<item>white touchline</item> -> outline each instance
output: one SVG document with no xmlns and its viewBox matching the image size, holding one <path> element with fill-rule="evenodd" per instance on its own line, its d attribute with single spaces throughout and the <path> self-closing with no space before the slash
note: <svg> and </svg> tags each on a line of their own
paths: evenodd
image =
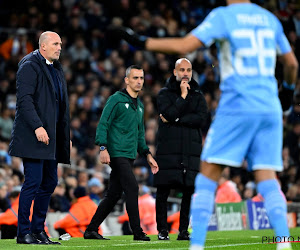
<svg viewBox="0 0 300 250">
<path fill-rule="evenodd" d="M 235 244 L 231 244 L 221 245 L 209 246 L 205 246 L 205 248 L 223 248 L 235 246 L 243 246 L 252 245 L 263 244 L 261 243 L 239 243 Z"/>
<path fill-rule="evenodd" d="M 65 248 L 63 247 L 71 248 L 69 247 L 76 248 L 93 248 L 91 247 L 96 248 L 94 247 L 98 248 L 107 247 L 107 245 L 103 245 L 95 246 L 96 245 L 90 246 L 77 246 L 71 245 L 73 246 L 68 246 L 60 245 L 60 248 Z"/>
<path fill-rule="evenodd" d="M 229 244 L 219 245 L 209 246 L 205 246 L 205 249 L 210 248 L 224 248 L 238 246 L 246 246 L 262 244 L 263 243 L 239 243 L 235 244 Z M 114 244 L 109 246 L 120 246 L 137 245 L 141 245 L 146 243 L 142 242 L 136 242 L 128 243 L 128 242 L 125 244 Z M 106 245 L 100 245 L 94 246 L 72 246 L 72 248 L 95 248 L 96 246 L 97 250 L 99 248 L 104 248 L 108 246 Z M 170 244 L 170 242 L 166 242 L 155 241 L 151 242 L 147 242 L 147 246 L 150 243 L 152 245 L 164 243 L 165 244 Z M 189 248 L 187 248 L 176 248 L 176 250 L 185 250 Z M 156 248 L 150 249 L 152 248 L 146 247 L 145 248 L 145 249 L 150 250 L 156 250 Z M 71 246 L 65 246 L 61 245 L 60 248 L 67 247 L 69 248 Z M 169 250 L 169 248 L 166 249 L 160 248 L 160 250 Z"/>
<path fill-rule="evenodd" d="M 205 249 L 210 248 L 224 248 L 228 247 L 241 246 L 252 245 L 263 244 L 261 243 L 238 243 L 236 244 L 231 244 L 221 245 L 209 246 L 205 246 Z M 186 250 L 189 248 L 176 248 L 176 250 Z M 149 247 L 145 248 L 145 249 L 150 250 L 158 250 L 155 248 L 147 248 Z M 169 250 L 169 248 L 165 249 L 163 248 L 159 248 L 159 250 Z M 141 250 L 144 249 L 143 247 Z"/>
<path fill-rule="evenodd" d="M 128 243 L 128 242 L 125 244 L 113 244 L 110 246 L 118 246 L 133 245 L 145 245 L 145 242 L 136 242 Z M 152 241 L 148 242 L 147 241 L 146 245 L 150 245 L 153 244 L 151 245 L 160 244 L 169 244 L 173 242 L 167 241 L 154 241 L 150 242 Z"/>
<path fill-rule="evenodd" d="M 261 243 L 238 243 L 236 244 L 231 244 L 221 245 L 209 246 L 205 246 L 205 249 L 210 248 L 225 248 L 229 247 L 240 246 L 252 245 L 263 244 Z M 176 248 L 176 250 L 185 250 L 189 248 L 187 248 Z M 147 248 L 147 250 L 157 250 L 155 249 Z M 169 247 L 168 249 L 164 249 L 160 248 L 160 250 L 169 250 Z"/>
<path fill-rule="evenodd" d="M 144 242 L 131 242 L 131 243 L 127 241 L 126 243 L 124 242 L 125 243 L 113 244 L 109 246 L 120 246 L 137 245 L 142 245 L 146 243 Z M 94 246 L 96 245 L 92 245 L 90 246 L 73 246 L 71 247 L 78 248 L 82 247 L 85 248 L 95 248 L 93 247 L 99 248 L 103 248 L 108 246 L 106 245 L 100 245 Z M 152 244 L 152 245 L 159 244 L 169 244 L 172 242 L 166 242 L 168 241 L 163 242 L 159 241 L 155 241 L 151 242 L 147 242 L 147 245 Z M 71 246 L 66 246 L 62 245 L 59 247 L 68 247 L 68 248 Z M 184 249 L 188 249 L 186 248 L 181 248 Z M 120 241 L 125 241 L 123 240 L 122 240 Z M 147 249 L 149 249 L 148 246 Z"/>
</svg>

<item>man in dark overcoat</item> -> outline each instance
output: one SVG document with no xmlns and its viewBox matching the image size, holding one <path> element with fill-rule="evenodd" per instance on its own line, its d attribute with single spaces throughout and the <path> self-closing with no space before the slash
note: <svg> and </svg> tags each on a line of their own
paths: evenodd
<svg viewBox="0 0 300 250">
<path fill-rule="evenodd" d="M 176 61 L 175 68 L 172 76 L 168 80 L 165 87 L 161 89 L 158 95 L 157 100 L 158 109 L 160 117 L 157 139 L 157 150 L 156 155 L 160 170 L 154 177 L 154 184 L 157 188 L 156 205 L 156 212 L 157 228 L 159 232 L 158 237 L 159 240 L 169 240 L 167 218 L 167 199 L 172 188 L 181 188 L 183 193 L 180 214 L 180 223 L 178 240 L 189 240 L 188 226 L 191 197 L 194 191 L 194 183 L 196 175 L 199 171 L 200 157 L 202 146 L 202 135 L 201 130 L 206 124 L 208 115 L 208 111 L 206 101 L 198 86 L 197 82 L 192 78 L 192 66 L 190 61 L 184 57 Z"/>
<path fill-rule="evenodd" d="M 13 156 L 21 157 L 23 160 L 25 180 L 21 192 L 19 202 L 17 243 L 22 244 L 59 244 L 61 243 L 51 241 L 44 230 L 45 219 L 51 195 L 57 184 L 57 163 L 70 164 L 70 132 L 69 109 L 67 90 L 66 83 L 61 65 L 58 61 L 60 55 L 62 42 L 60 36 L 54 32 L 47 31 L 41 34 L 39 41 L 39 49 L 27 55 L 19 62 L 16 81 L 17 89 L 17 101 L 16 114 L 13 127 L 11 142 L 9 148 L 9 154 Z M 29 220 L 30 210 L 31 204 L 34 199 L 34 204 L 32 221 Z"/>
</svg>

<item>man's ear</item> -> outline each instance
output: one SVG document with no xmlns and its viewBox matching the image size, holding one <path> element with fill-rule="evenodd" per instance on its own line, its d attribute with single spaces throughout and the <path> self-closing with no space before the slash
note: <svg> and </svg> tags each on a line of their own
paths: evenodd
<svg viewBox="0 0 300 250">
<path fill-rule="evenodd" d="M 173 71 L 174 76 L 177 76 L 177 72 L 175 68 Z"/>
</svg>

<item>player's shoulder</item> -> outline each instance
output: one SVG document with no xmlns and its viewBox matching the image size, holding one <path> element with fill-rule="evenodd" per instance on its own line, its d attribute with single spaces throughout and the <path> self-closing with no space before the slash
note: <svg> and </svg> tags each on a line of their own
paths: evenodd
<svg viewBox="0 0 300 250">
<path fill-rule="evenodd" d="M 279 20 L 274 13 L 271 12 L 266 9 L 264 9 L 265 12 L 269 17 L 272 21 L 274 23 L 278 23 L 279 25 L 280 21 Z"/>
<path fill-rule="evenodd" d="M 272 27 L 277 33 L 277 31 L 283 29 L 279 27 L 281 27 L 281 24 L 279 20 L 276 16 L 276 15 L 271 12 L 268 10 L 260 6 L 258 6 L 261 10 L 262 14 L 263 12 L 265 16 L 266 15 L 269 21 L 268 24 L 269 22 L 269 27 Z"/>
<path fill-rule="evenodd" d="M 276 29 L 278 25 L 279 21 L 278 19 L 273 13 L 266 9 L 254 3 L 243 3 L 235 5 L 235 4 L 227 6 L 227 10 L 232 13 L 227 13 L 227 16 L 235 16 L 244 17 L 249 16 L 250 20 L 248 21 L 251 21 L 260 25 L 272 27 Z M 234 15 L 229 15 L 232 14 Z"/>
<path fill-rule="evenodd" d="M 221 7 L 214 8 L 208 15 L 208 17 L 212 18 L 216 16 L 222 15 L 222 13 L 226 13 L 228 10 L 228 6 L 219 6 Z"/>
<path fill-rule="evenodd" d="M 256 4 L 252 3 L 251 4 L 252 8 L 256 9 L 256 11 L 255 9 L 256 13 L 263 14 L 267 16 L 274 21 L 276 21 L 279 19 L 274 15 L 276 14 L 274 14 L 268 10 Z"/>
</svg>

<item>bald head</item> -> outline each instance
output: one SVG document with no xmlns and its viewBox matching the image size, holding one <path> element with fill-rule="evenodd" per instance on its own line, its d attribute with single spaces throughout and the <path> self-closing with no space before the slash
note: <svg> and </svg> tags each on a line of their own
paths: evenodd
<svg viewBox="0 0 300 250">
<path fill-rule="evenodd" d="M 179 67 L 180 64 L 184 61 L 185 61 L 190 64 L 191 68 L 192 66 L 192 65 L 190 61 L 186 58 L 181 58 L 177 60 L 175 64 L 175 70 L 178 66 Z"/>
<path fill-rule="evenodd" d="M 192 77 L 192 65 L 190 61 L 186 58 L 181 58 L 177 60 L 175 64 L 175 68 L 173 72 L 174 76 L 175 76 L 177 81 L 181 82 L 183 80 L 188 80 L 188 82 L 190 82 Z"/>
<path fill-rule="evenodd" d="M 39 40 L 39 49 L 41 46 L 41 44 L 47 42 L 48 39 L 49 41 L 49 37 L 55 35 L 59 36 L 58 35 L 58 34 L 54 32 L 50 31 L 45 31 L 47 32 L 44 32 L 40 35 Z"/>
<path fill-rule="evenodd" d="M 60 37 L 57 33 L 50 31 L 46 31 L 41 34 L 39 40 L 39 50 L 43 57 L 49 61 L 52 62 L 55 60 L 58 60 L 60 55 L 62 42 Z"/>
</svg>

